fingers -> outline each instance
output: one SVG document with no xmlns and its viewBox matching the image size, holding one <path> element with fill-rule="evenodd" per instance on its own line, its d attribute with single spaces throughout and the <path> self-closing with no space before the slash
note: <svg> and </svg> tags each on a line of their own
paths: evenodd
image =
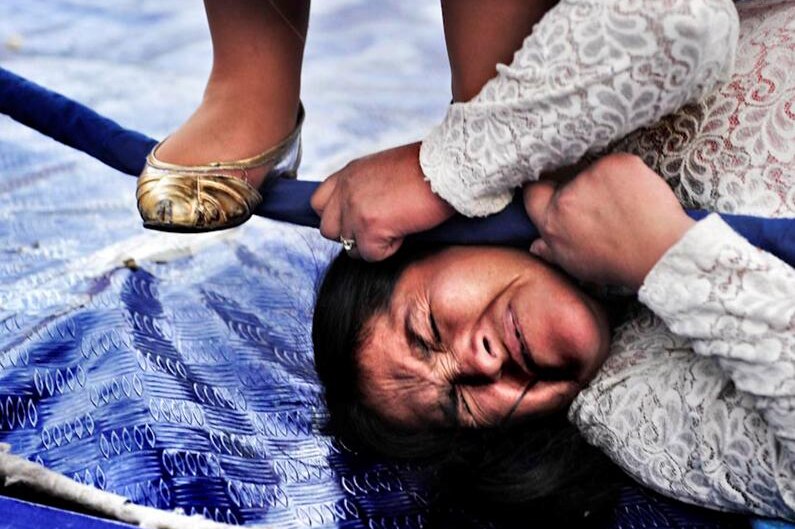
<svg viewBox="0 0 795 529">
<path fill-rule="evenodd" d="M 402 239 L 395 239 L 387 241 L 371 237 L 366 235 L 360 239 L 356 237 L 355 233 L 351 231 L 350 236 L 342 234 L 342 238 L 355 241 L 354 247 L 345 251 L 351 258 L 362 259 L 369 262 L 376 262 L 386 259 L 391 256 L 399 249 L 402 244 Z M 348 233 L 348 229 L 343 227 L 343 233 Z M 341 242 L 340 237 L 336 241 Z"/>
<path fill-rule="evenodd" d="M 399 249 L 402 244 L 402 240 L 398 240 L 386 242 L 375 240 L 358 240 L 353 233 L 350 237 L 343 235 L 342 237 L 349 240 L 354 240 L 355 244 L 351 249 L 345 251 L 349 256 L 356 259 L 362 259 L 369 262 L 376 262 L 384 260 L 391 256 Z"/>
<path fill-rule="evenodd" d="M 343 212 L 341 203 L 339 193 L 333 193 L 320 211 L 316 210 L 321 217 L 320 228 L 320 232 L 322 236 L 328 239 L 338 241 L 342 233 L 343 223 Z"/>
<path fill-rule="evenodd" d="M 559 187 L 557 181 L 547 180 L 543 180 L 526 185 L 523 190 L 524 205 L 528 216 L 539 231 L 539 232 L 544 237 L 550 207 L 558 191 Z M 540 258 L 549 263 L 556 264 L 555 257 L 549 244 L 542 238 L 537 238 L 531 245 L 529 249 L 530 253 Z"/>
<path fill-rule="evenodd" d="M 402 244 L 402 239 L 395 239 L 385 240 L 376 238 L 372 238 L 361 241 L 357 241 L 356 249 L 359 257 L 369 262 L 375 262 L 383 260 L 391 256 L 399 249 Z"/>
<path fill-rule="evenodd" d="M 365 226 L 361 226 L 345 207 L 343 207 L 341 193 L 335 192 L 330 195 L 321 212 L 320 232 L 323 237 L 336 242 L 341 242 L 340 236 L 356 242 L 355 246 L 346 252 L 353 258 L 361 258 L 370 262 L 380 261 L 387 258 L 396 252 L 402 244 L 402 238 L 386 237 L 369 229 Z"/>
<path fill-rule="evenodd" d="M 558 184 L 550 180 L 544 180 L 525 185 L 523 192 L 524 203 L 527 214 L 533 223 L 539 230 L 543 229 L 548 210 L 558 190 Z"/>
<path fill-rule="evenodd" d="M 311 206 L 320 218 L 320 233 L 325 238 L 339 242 L 341 236 L 348 240 L 355 240 L 356 244 L 352 248 L 348 244 L 346 251 L 351 257 L 363 259 L 367 261 L 379 261 L 387 258 L 396 252 L 402 243 L 403 237 L 400 230 L 399 217 L 395 220 L 395 214 L 391 217 L 377 207 L 384 194 L 384 189 L 391 189 L 390 182 L 383 182 L 379 185 L 376 177 L 383 172 L 377 165 L 373 168 L 369 157 L 360 162 L 352 162 L 330 176 L 316 189 L 311 198 Z M 416 192 L 410 185 L 403 185 L 408 189 L 407 194 Z"/>
<path fill-rule="evenodd" d="M 550 263 L 556 263 L 555 258 L 551 249 L 547 243 L 542 239 L 536 239 L 531 245 L 529 249 L 530 253 Z"/>
<path fill-rule="evenodd" d="M 348 250 L 346 250 L 347 255 L 352 258 L 357 259 L 361 259 L 362 257 L 357 243 L 352 249 Z M 355 239 L 352 235 L 351 239 L 355 240 Z"/>
<path fill-rule="evenodd" d="M 322 217 L 324 212 L 327 207 L 329 201 L 334 194 L 337 186 L 338 179 L 337 175 L 340 173 L 335 173 L 330 176 L 322 183 L 318 187 L 313 194 L 310 200 L 310 204 L 312 208 L 318 215 Z"/>
</svg>

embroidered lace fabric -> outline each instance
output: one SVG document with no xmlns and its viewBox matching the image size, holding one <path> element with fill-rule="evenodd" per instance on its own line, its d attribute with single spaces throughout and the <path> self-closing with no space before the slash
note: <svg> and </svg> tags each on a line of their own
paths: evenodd
<svg viewBox="0 0 795 529">
<path fill-rule="evenodd" d="M 795 3 L 783 1 L 737 2 L 741 20 L 736 61 L 735 46 L 738 31 L 734 5 L 727 1 L 562 1 L 539 23 L 509 66 L 500 66 L 498 74 L 472 102 L 452 105 L 445 120 L 422 142 L 421 165 L 434 190 L 465 215 L 493 214 L 509 202 L 515 187 L 549 169 L 573 163 L 587 153 L 609 149 L 636 153 L 669 182 L 684 205 L 728 212 L 776 216 L 795 216 L 795 78 Z M 739 240 L 720 220 L 710 219 L 699 224 L 657 267 L 642 291 L 640 299 L 660 316 L 641 306 L 616 335 L 611 356 L 594 382 L 574 402 L 569 415 L 592 443 L 602 448 L 628 473 L 655 490 L 703 506 L 795 519 L 795 351 L 793 270 Z M 682 103 L 699 100 L 674 112 Z"/>
<path fill-rule="evenodd" d="M 652 311 L 640 309 L 635 317 L 620 329 L 610 357 L 594 383 L 575 400 L 569 415 L 585 436 L 641 482 L 661 492 L 701 505 L 732 510 L 745 510 L 766 516 L 795 519 L 795 269 L 755 248 L 731 230 L 717 215 L 712 215 L 695 226 L 650 272 L 638 297 Z"/>
<path fill-rule="evenodd" d="M 672 186 L 685 207 L 706 208 L 721 212 L 778 217 L 795 216 L 795 177 L 792 170 L 795 163 L 795 32 L 795 5 L 793 1 L 760 1 L 737 4 L 741 15 L 741 31 L 737 58 L 731 80 L 697 103 L 686 106 L 650 128 L 639 130 L 614 145 L 613 150 L 637 154 Z"/>
<path fill-rule="evenodd" d="M 443 122 L 424 139 L 420 154 L 421 166 L 434 191 L 466 216 L 482 216 L 497 212 L 510 202 L 514 188 L 550 169 L 570 165 L 589 152 L 599 151 L 636 129 L 654 122 L 685 104 L 707 94 L 728 77 L 736 48 L 738 25 L 736 10 L 731 0 L 563 0 L 539 22 L 509 65 L 498 65 L 498 73 L 471 102 L 452 104 Z"/>
<path fill-rule="evenodd" d="M 590 442 L 598 446 L 633 477 L 657 491 L 703 506 L 795 520 L 795 273 L 792 268 L 749 245 L 714 216 L 699 223 L 654 267 L 638 297 L 644 304 L 615 335 L 610 357 L 594 381 L 574 402 L 568 415 Z M 795 2 L 756 2 L 738 5 L 742 25 L 735 72 L 729 82 L 696 104 L 689 105 L 652 127 L 640 130 L 615 145 L 615 149 L 637 153 L 671 184 L 683 204 L 715 210 L 783 217 L 795 217 L 795 112 Z"/>
</svg>

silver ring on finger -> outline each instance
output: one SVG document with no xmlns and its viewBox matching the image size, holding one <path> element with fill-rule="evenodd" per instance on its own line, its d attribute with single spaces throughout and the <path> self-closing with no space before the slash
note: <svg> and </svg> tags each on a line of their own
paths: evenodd
<svg viewBox="0 0 795 529">
<path fill-rule="evenodd" d="M 354 238 L 345 238 L 344 236 L 340 236 L 339 241 L 342 245 L 344 251 L 349 254 L 356 248 L 356 242 Z"/>
</svg>

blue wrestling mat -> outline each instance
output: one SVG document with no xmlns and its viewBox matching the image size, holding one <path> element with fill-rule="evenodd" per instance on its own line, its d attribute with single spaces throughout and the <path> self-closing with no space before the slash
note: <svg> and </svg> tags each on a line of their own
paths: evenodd
<svg viewBox="0 0 795 529">
<path fill-rule="evenodd" d="M 267 524 L 273 528 L 326 527 L 407 529 L 428 526 L 431 491 L 425 490 L 418 468 L 362 457 L 319 432 L 326 412 L 312 363 L 310 329 L 315 287 L 335 248 L 310 230 L 258 219 L 232 231 L 196 236 L 151 233 L 140 228 L 134 200 L 134 182 L 5 119 L 0 121 L 0 442 L 9 443 L 14 452 L 81 482 L 155 508 L 180 510 L 228 524 Z M 0 9 L 0 36 L 6 43 L 3 64 L 107 112 L 158 137 L 179 122 L 201 90 L 202 65 L 187 57 L 209 57 L 199 5 L 188 8 L 178 0 L 128 0 L 107 7 L 98 0 L 6 3 Z M 321 71 L 307 81 L 306 175 L 320 176 L 336 167 L 322 167 L 393 142 L 396 135 L 427 129 L 443 108 L 445 69 L 438 17 L 419 1 L 374 3 L 363 0 L 330 0 L 317 7 L 312 29 L 328 51 L 308 51 L 307 71 Z M 746 527 L 749 520 L 686 506 L 634 486 L 625 489 L 606 527 Z M 20 501 L 0 497 L 0 528 L 44 527 L 124 527 Z M 378 70 L 377 63 L 386 41 L 400 42 L 404 56 L 422 58 L 422 70 Z M 504 527 L 470 517 L 462 506 L 439 506 L 451 527 Z M 159 92 L 148 81 L 159 65 L 180 64 Z M 335 78 L 341 61 L 352 73 L 346 84 L 323 85 L 324 74 Z M 408 87 L 400 99 L 380 86 L 387 72 L 395 86 Z M 427 70 L 441 101 L 427 102 Z M 360 104 L 359 92 L 368 94 L 373 106 Z M 311 124 L 312 110 L 328 118 Z M 323 93 L 311 86 L 332 86 Z M 374 20 L 396 21 L 375 26 Z M 510 526 L 528 527 L 528 520 Z"/>
</svg>

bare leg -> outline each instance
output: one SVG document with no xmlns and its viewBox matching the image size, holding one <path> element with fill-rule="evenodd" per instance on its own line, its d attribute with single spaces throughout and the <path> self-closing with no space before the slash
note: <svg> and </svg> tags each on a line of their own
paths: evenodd
<svg viewBox="0 0 795 529">
<path fill-rule="evenodd" d="M 496 64 L 501 63 L 510 63 L 515 51 L 520 48 L 525 38 L 530 34 L 535 23 L 539 21 L 547 11 L 556 4 L 558 0 L 441 0 L 446 41 L 452 76 L 452 90 L 454 102 L 467 101 L 474 97 L 488 80 L 496 75 Z"/>
<path fill-rule="evenodd" d="M 213 44 L 213 66 L 201 104 L 191 117 L 171 135 L 158 152 L 158 157 L 167 162 L 190 165 L 218 161 L 230 161 L 255 155 L 276 144 L 294 129 L 299 104 L 301 69 L 310 4 L 310 0 L 204 0 Z"/>
<path fill-rule="evenodd" d="M 479 92 L 487 81 L 496 75 L 496 65 L 500 63 L 509 64 L 512 60 L 514 52 L 520 48 L 524 40 L 531 32 L 533 27 L 559 0 L 442 0 L 445 34 L 452 75 L 452 93 L 454 102 L 470 101 Z M 588 165 L 587 160 L 546 174 L 542 178 L 563 181 L 572 178 Z"/>
</svg>

